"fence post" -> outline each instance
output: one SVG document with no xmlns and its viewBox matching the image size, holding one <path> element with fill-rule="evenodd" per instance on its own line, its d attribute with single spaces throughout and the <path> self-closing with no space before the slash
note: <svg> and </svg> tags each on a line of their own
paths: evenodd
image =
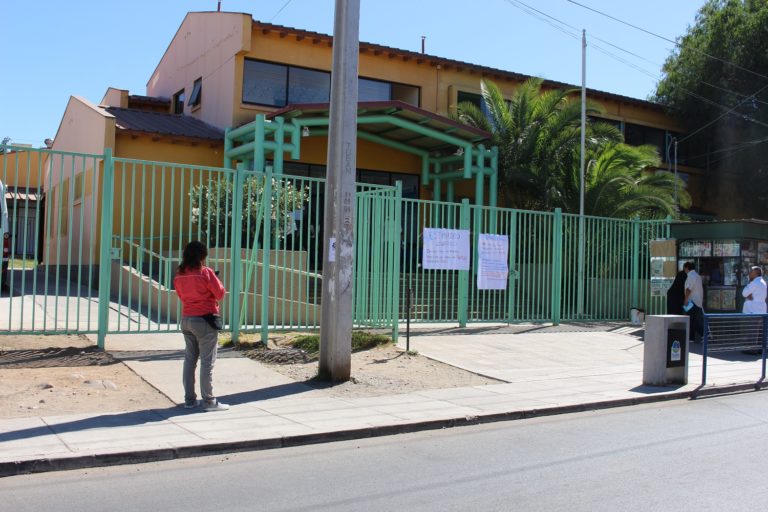
<svg viewBox="0 0 768 512">
<path fill-rule="evenodd" d="M 707 377 L 708 348 L 709 336 L 709 325 L 708 316 L 705 314 L 703 314 L 703 327 L 704 331 L 702 347 L 702 378 L 701 385 L 702 387 L 706 385 Z M 688 331 L 687 335 L 689 340 L 688 342 L 690 345 L 690 338 L 691 320 L 689 320 L 689 324 Z"/>
<path fill-rule="evenodd" d="M 460 327 L 466 327 L 468 319 L 469 293 L 469 270 L 460 270 L 458 276 L 458 320 Z M 468 198 L 462 199 L 460 214 L 460 229 L 465 230 L 469 230 L 471 221 L 471 212 Z M 470 241 L 473 239 L 470 236 Z"/>
<path fill-rule="evenodd" d="M 391 295 L 393 300 L 392 309 L 393 332 L 392 336 L 394 345 L 397 344 L 399 333 L 399 310 L 400 288 L 400 272 L 402 229 L 402 223 L 401 219 L 402 211 L 402 182 L 398 180 L 395 184 L 395 194 L 393 203 L 394 213 L 393 233 L 391 239 L 393 266 L 391 281 Z"/>
<path fill-rule="evenodd" d="M 553 256 L 552 267 L 551 300 L 551 312 L 553 325 L 559 325 L 561 313 L 562 293 L 562 265 L 563 257 L 562 250 L 563 222 L 562 211 L 559 207 L 554 210 L 553 225 L 552 254 Z"/>
<path fill-rule="evenodd" d="M 509 272 L 507 297 L 508 301 L 507 306 L 507 323 L 511 323 L 515 318 L 515 301 L 517 274 L 517 226 L 518 210 L 513 210 L 511 214 L 509 230 Z"/>
<path fill-rule="evenodd" d="M 631 220 L 633 231 L 632 240 L 633 238 L 632 259 L 632 283 L 631 287 L 632 299 L 632 303 L 631 307 L 636 308 L 640 307 L 639 298 L 640 260 L 640 220 L 636 217 Z"/>
<path fill-rule="evenodd" d="M 114 163 L 111 148 L 105 148 L 103 167 L 103 175 L 101 191 L 101 211 L 99 271 L 99 294 L 98 327 L 97 345 L 101 349 L 105 349 L 105 339 L 108 328 L 111 279 L 111 258 L 114 198 Z"/>
<path fill-rule="evenodd" d="M 765 380 L 766 376 L 766 351 L 768 348 L 767 344 L 768 342 L 768 315 L 763 315 L 762 320 L 762 338 L 761 342 L 762 346 L 761 363 L 761 377 L 758 389 L 760 388 Z"/>
<path fill-rule="evenodd" d="M 241 293 L 242 275 L 242 226 L 243 198 L 245 186 L 245 173 L 242 163 L 237 163 L 233 178 L 232 212 L 230 265 L 231 270 L 229 319 L 232 344 L 238 344 L 241 323 L 239 302 Z"/>
<path fill-rule="evenodd" d="M 262 207 L 264 212 L 263 219 L 264 223 L 263 232 L 262 255 L 261 308 L 261 341 L 264 346 L 268 345 L 269 323 L 268 319 L 269 311 L 269 305 L 270 267 L 271 263 L 270 258 L 272 231 L 271 217 L 272 205 L 272 182 L 273 174 L 271 166 L 267 166 L 265 170 L 264 179 L 265 179 L 262 198 Z"/>
</svg>

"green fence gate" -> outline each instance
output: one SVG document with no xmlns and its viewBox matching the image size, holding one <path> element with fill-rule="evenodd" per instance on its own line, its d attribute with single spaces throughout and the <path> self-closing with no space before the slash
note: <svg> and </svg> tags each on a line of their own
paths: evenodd
<svg viewBox="0 0 768 512">
<path fill-rule="evenodd" d="M 4 283 L 7 287 L 0 293 L 0 334 L 94 333 L 98 331 L 99 321 L 98 285 L 99 279 L 99 227 L 95 219 L 100 207 L 98 191 L 103 187 L 104 155 L 54 151 L 7 145 L 0 147 L 0 179 L 4 189 L 0 199 L 7 208 L 10 251 Z"/>
<path fill-rule="evenodd" d="M 254 171 L 112 158 L 110 151 L 97 155 L 4 146 L 0 178 L 7 187 L 12 251 L 8 279 L 11 292 L 0 295 L 0 333 L 98 333 L 101 342 L 107 333 L 178 331 L 180 306 L 171 286 L 183 245 L 196 238 L 210 247 L 208 265 L 218 270 L 229 292 L 221 309 L 233 337 L 244 331 L 260 332 L 264 340 L 270 329 L 291 330 L 319 328 L 325 188 L 324 179 Z M 412 319 L 417 322 L 540 322 L 626 320 L 634 306 L 652 313 L 663 312 L 663 298 L 650 295 L 648 240 L 668 236 L 668 222 L 596 218 L 551 212 L 532 212 L 460 203 L 402 199 L 400 187 L 358 184 L 356 202 L 356 239 L 353 319 L 356 327 L 392 329 L 396 337 L 398 321 L 405 321 L 409 293 L 412 298 Z M 473 246 L 470 270 L 434 270 L 422 268 L 423 230 L 427 227 L 469 230 Z M 484 290 L 477 286 L 478 261 L 475 246 L 480 233 L 507 235 L 509 278 L 504 290 Z"/>
<path fill-rule="evenodd" d="M 468 322 L 511 322 L 621 321 L 629 319 L 631 308 L 645 309 L 649 314 L 664 312 L 664 297 L 651 297 L 648 240 L 668 236 L 668 220 L 652 221 L 614 219 L 564 214 L 558 210 L 549 213 L 470 205 L 466 199 L 462 204 L 403 199 L 403 261 L 400 290 L 400 317 L 403 322 L 408 314 L 405 308 L 407 294 L 411 295 L 411 319 L 416 322 L 433 323 L 456 322 L 463 326 Z M 471 244 L 471 265 L 469 271 L 423 269 L 422 264 L 423 228 L 469 229 Z M 500 290 L 479 289 L 477 282 L 478 269 L 477 242 L 479 233 L 508 236 L 508 276 L 507 288 Z"/>
</svg>

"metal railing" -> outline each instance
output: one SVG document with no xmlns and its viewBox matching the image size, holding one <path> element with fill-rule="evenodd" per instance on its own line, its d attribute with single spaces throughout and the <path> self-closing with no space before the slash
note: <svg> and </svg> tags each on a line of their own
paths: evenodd
<svg viewBox="0 0 768 512">
<path fill-rule="evenodd" d="M 702 351 L 702 387 L 707 381 L 707 365 L 709 352 L 725 352 L 742 350 L 755 352 L 755 354 L 761 354 L 761 376 L 757 384 L 758 389 L 766 378 L 766 358 L 768 346 L 768 314 L 703 314 L 704 333 Z"/>
<path fill-rule="evenodd" d="M 316 329 L 319 325 L 325 191 L 324 179 L 245 170 L 115 158 L 108 149 L 102 156 L 23 148 L 11 148 L 14 152 L 0 156 L 0 179 L 14 190 L 10 200 L 12 242 L 24 255 L 32 241 L 19 226 L 18 212 L 35 213 L 37 265 L 30 269 L 18 269 L 13 254 L 9 279 L 13 295 L 1 299 L 9 304 L 0 320 L 0 333 L 98 332 L 100 341 L 108 333 L 178 331 L 179 303 L 171 289 L 173 271 L 185 244 L 200 239 L 210 248 L 209 263 L 216 266 L 229 293 L 221 308 L 233 338 L 239 331 L 279 329 Z M 360 327 L 389 327 L 397 334 L 398 321 L 406 319 L 406 294 L 411 290 L 415 322 L 547 322 L 627 319 L 633 306 L 652 314 L 663 310 L 663 297 L 650 297 L 648 240 L 669 235 L 666 222 L 584 217 L 584 274 L 581 280 L 576 270 L 580 217 L 559 212 L 535 212 L 450 202 L 403 199 L 400 187 L 358 184 L 356 198 L 356 229 L 354 323 Z M 469 230 L 473 246 L 470 270 L 435 270 L 422 268 L 423 230 L 428 227 Z M 487 291 L 477 286 L 478 262 L 476 248 L 479 234 L 507 235 L 509 244 L 507 288 Z"/>
</svg>

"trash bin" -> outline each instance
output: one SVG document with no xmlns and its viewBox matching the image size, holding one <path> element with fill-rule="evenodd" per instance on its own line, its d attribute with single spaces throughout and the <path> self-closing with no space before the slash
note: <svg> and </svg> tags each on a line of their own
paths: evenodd
<svg viewBox="0 0 768 512">
<path fill-rule="evenodd" d="M 688 345 L 689 319 L 688 315 L 648 315 L 645 320 L 645 326 L 643 372 L 643 385 L 663 386 L 688 383 L 688 371 L 689 349 Z"/>
<path fill-rule="evenodd" d="M 630 311 L 630 320 L 632 325 L 642 325 L 645 320 L 645 310 L 637 308 L 632 308 Z"/>
</svg>

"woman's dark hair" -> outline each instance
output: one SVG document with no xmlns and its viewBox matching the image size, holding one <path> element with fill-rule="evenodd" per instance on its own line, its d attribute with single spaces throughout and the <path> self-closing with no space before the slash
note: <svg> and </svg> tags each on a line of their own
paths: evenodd
<svg viewBox="0 0 768 512">
<path fill-rule="evenodd" d="M 203 260 L 208 256 L 208 250 L 206 245 L 199 241 L 192 241 L 184 248 L 182 256 L 182 261 L 178 268 L 178 272 L 184 272 L 188 270 L 201 268 Z"/>
</svg>

